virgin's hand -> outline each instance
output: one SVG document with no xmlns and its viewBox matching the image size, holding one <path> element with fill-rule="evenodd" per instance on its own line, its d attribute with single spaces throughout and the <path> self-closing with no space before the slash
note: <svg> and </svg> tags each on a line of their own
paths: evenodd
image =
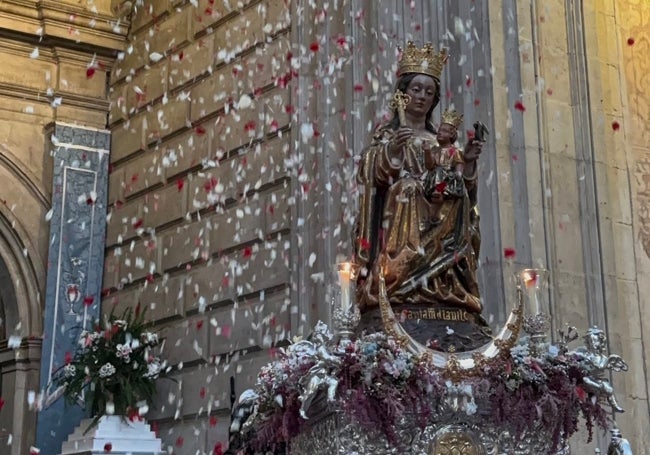
<svg viewBox="0 0 650 455">
<path fill-rule="evenodd" d="M 401 153 L 403 149 L 411 138 L 413 137 L 413 130 L 409 128 L 402 127 L 397 129 L 391 140 L 389 150 L 390 148 L 391 155 L 395 156 Z"/>
<path fill-rule="evenodd" d="M 474 140 L 471 140 L 466 146 L 463 155 L 463 160 L 467 163 L 471 163 L 476 161 L 479 157 L 482 151 L 482 142 Z"/>
</svg>

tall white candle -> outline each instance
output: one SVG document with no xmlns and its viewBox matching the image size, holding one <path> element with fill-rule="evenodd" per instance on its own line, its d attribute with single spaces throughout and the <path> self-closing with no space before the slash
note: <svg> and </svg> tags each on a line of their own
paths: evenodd
<svg viewBox="0 0 650 455">
<path fill-rule="evenodd" d="M 537 273 L 533 270 L 525 270 L 523 273 L 523 278 L 525 286 L 527 290 L 529 303 L 529 309 L 532 314 L 539 314 L 543 312 L 541 307 L 537 290 L 538 286 L 538 278 Z"/>
<path fill-rule="evenodd" d="M 346 262 L 339 265 L 339 274 L 341 290 L 341 308 L 344 312 L 348 312 L 351 306 L 350 287 L 350 283 L 352 268 L 350 263 Z"/>
</svg>

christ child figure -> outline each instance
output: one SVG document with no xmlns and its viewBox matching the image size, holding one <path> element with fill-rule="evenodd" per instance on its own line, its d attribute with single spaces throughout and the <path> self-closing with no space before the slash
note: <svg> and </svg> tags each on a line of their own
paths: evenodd
<svg viewBox="0 0 650 455">
<path fill-rule="evenodd" d="M 436 142 L 432 147 L 427 161 L 431 163 L 428 167 L 434 171 L 429 173 L 425 187 L 425 191 L 432 203 L 440 203 L 444 199 L 464 196 L 463 172 L 465 166 L 461 149 L 455 146 L 458 135 L 458 127 L 462 124 L 463 116 L 455 111 L 446 110 L 442 115 L 441 124 L 437 131 Z"/>
</svg>

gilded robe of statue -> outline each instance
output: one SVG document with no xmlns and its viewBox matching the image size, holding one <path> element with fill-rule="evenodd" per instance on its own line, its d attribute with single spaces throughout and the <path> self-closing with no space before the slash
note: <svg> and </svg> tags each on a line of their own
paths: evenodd
<svg viewBox="0 0 650 455">
<path fill-rule="evenodd" d="M 432 190 L 426 182 L 433 177 L 438 180 L 444 172 L 454 172 L 449 168 L 436 170 L 436 159 L 429 159 L 426 155 L 439 148 L 434 134 L 427 131 L 417 133 L 407 146 L 402 161 L 391 160 L 388 150 L 393 131 L 388 125 L 376 132 L 369 147 L 363 152 L 357 177 L 360 191 L 360 205 L 357 223 L 357 260 L 362 267 L 357 289 L 357 300 L 362 312 L 377 306 L 378 280 L 379 267 L 383 267 L 388 297 L 392 306 L 403 304 L 464 310 L 472 316 L 478 316 L 482 309 L 476 276 L 478 251 L 480 242 L 475 192 L 476 176 L 461 178 L 461 191 L 444 192 L 444 197 L 432 198 Z M 431 145 L 425 151 L 426 140 Z"/>
</svg>

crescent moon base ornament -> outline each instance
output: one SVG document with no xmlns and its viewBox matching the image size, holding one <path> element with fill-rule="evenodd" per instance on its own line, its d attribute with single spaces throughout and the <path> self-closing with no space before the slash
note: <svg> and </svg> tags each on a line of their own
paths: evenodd
<svg viewBox="0 0 650 455">
<path fill-rule="evenodd" d="M 454 349 L 444 352 L 432 349 L 420 343 L 407 333 L 394 313 L 387 296 L 383 271 L 380 276 L 379 297 L 380 308 L 385 332 L 397 340 L 401 345 L 412 353 L 421 356 L 431 367 L 439 370 L 442 375 L 457 382 L 467 377 L 481 375 L 490 364 L 510 354 L 510 350 L 517 343 L 523 322 L 523 294 L 521 289 L 517 289 L 517 304 L 510 314 L 505 325 L 492 340 L 477 348 L 463 352 L 458 352 Z"/>
</svg>

